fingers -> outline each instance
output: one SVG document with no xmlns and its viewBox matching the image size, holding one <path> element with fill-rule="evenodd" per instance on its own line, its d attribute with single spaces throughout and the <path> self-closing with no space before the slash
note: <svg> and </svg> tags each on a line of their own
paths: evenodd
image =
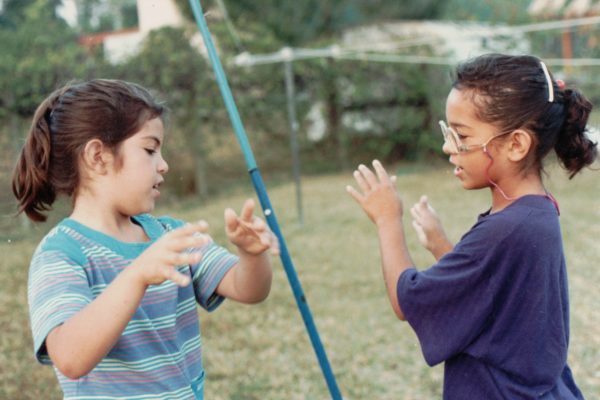
<svg viewBox="0 0 600 400">
<path fill-rule="evenodd" d="M 237 215 L 233 209 L 229 208 L 227 208 L 224 212 L 225 225 L 227 233 L 228 232 L 232 232 L 236 230 L 239 224 L 239 221 Z"/>
<path fill-rule="evenodd" d="M 198 263 L 202 257 L 202 253 L 199 251 L 189 252 L 172 253 L 168 257 L 167 264 L 173 266 L 187 265 L 194 264 Z"/>
<path fill-rule="evenodd" d="M 370 186 L 366 180 L 364 178 L 362 174 L 359 170 L 355 170 L 353 173 L 353 177 L 354 177 L 359 187 L 362 191 L 363 192 L 367 192 L 370 190 Z"/>
<path fill-rule="evenodd" d="M 208 224 L 204 221 L 200 221 L 196 223 L 189 223 L 182 226 L 166 234 L 169 238 L 180 239 L 187 236 L 191 236 L 198 233 L 202 234 L 207 232 L 208 228 Z"/>
<path fill-rule="evenodd" d="M 165 278 L 172 281 L 179 286 L 187 286 L 190 282 L 190 278 L 187 276 L 180 273 L 174 268 L 166 268 L 164 274 Z"/>
<path fill-rule="evenodd" d="M 270 249 L 272 255 L 279 255 L 280 253 L 280 248 L 279 241 L 277 237 L 273 232 L 269 231 L 271 236 Z"/>
<path fill-rule="evenodd" d="M 353 175 L 359 187 L 364 194 L 380 183 L 388 184 L 396 182 L 396 177 L 391 175 L 391 178 L 379 160 L 374 160 L 372 163 L 375 174 L 369 168 L 362 164 L 359 165 L 356 171 L 354 171 Z"/>
<path fill-rule="evenodd" d="M 415 221 L 420 219 L 420 214 L 418 210 L 417 209 L 417 205 L 413 205 L 415 206 L 411 207 L 410 212 L 412 216 Z"/>
<path fill-rule="evenodd" d="M 391 180 L 387 172 L 383 166 L 378 160 L 374 160 L 372 163 L 373 166 L 378 178 L 379 178 L 379 181 L 383 183 L 387 183 L 391 182 Z"/>
<path fill-rule="evenodd" d="M 198 248 L 202 247 L 211 241 L 211 239 L 209 235 L 205 233 L 205 229 L 203 227 L 193 226 L 190 224 L 172 231 L 168 233 L 161 238 L 162 243 L 164 243 L 165 249 L 169 251 L 178 253 L 189 248 Z"/>
<path fill-rule="evenodd" d="M 360 204 L 364 201 L 364 196 L 351 186 L 349 184 L 347 187 L 346 185 L 346 190 L 357 203 Z"/>
<path fill-rule="evenodd" d="M 369 168 L 362 164 L 360 164 L 358 168 L 359 172 L 361 173 L 364 180 L 370 188 L 371 187 L 377 185 L 378 181 L 377 177 Z"/>
<path fill-rule="evenodd" d="M 252 221 L 255 204 L 253 200 L 251 199 L 247 199 L 244 203 L 244 204 L 240 213 L 240 218 L 244 221 L 250 222 Z"/>
<path fill-rule="evenodd" d="M 208 233 L 209 225 L 205 220 L 200 220 L 196 222 L 196 223 L 201 233 Z"/>
</svg>

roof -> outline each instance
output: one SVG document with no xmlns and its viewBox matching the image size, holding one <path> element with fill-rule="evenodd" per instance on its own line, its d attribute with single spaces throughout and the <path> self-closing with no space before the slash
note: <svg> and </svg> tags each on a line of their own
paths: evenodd
<svg viewBox="0 0 600 400">
<path fill-rule="evenodd" d="M 576 18 L 590 16 L 600 15 L 600 0 L 532 0 L 527 10 L 530 15 L 539 17 L 552 18 L 562 17 L 569 18 Z"/>
</svg>

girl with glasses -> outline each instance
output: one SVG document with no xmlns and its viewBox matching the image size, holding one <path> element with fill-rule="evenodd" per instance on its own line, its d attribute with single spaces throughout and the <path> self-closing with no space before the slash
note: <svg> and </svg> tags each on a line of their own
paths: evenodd
<svg viewBox="0 0 600 400">
<path fill-rule="evenodd" d="M 490 188 L 491 206 L 455 246 L 449 242 L 434 211 L 424 197 L 411 210 L 420 241 L 436 257 L 436 263 L 427 269 L 417 271 L 408 251 L 402 221 L 404 207 L 395 186 L 395 177 L 389 175 L 378 160 L 373 162 L 373 170 L 361 164 L 354 173 L 358 190 L 348 185 L 347 190 L 377 226 L 386 289 L 393 309 L 399 319 L 408 321 L 418 337 L 426 361 L 430 366 L 445 362 L 444 399 L 583 399 L 566 361 L 569 338 L 569 307 L 567 276 L 560 229 L 558 204 L 545 189 L 542 178 L 544 157 L 553 150 L 571 178 L 597 159 L 597 145 L 586 136 L 585 128 L 592 105 L 578 90 L 565 87 L 562 81 L 554 80 L 543 62 L 534 57 L 490 54 L 467 61 L 457 67 L 456 77 L 446 103 L 446 122 L 440 122 L 444 141 L 443 149 L 454 166 L 454 174 L 465 190 Z"/>
</svg>

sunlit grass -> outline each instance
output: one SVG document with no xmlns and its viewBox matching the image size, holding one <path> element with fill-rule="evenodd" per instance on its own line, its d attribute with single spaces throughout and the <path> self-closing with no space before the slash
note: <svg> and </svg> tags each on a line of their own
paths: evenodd
<svg viewBox="0 0 600 400">
<path fill-rule="evenodd" d="M 304 225 L 300 226 L 296 217 L 295 192 L 292 183 L 270 188 L 270 196 L 340 388 L 347 399 L 437 399 L 441 397 L 442 367 L 428 368 L 424 362 L 415 336 L 408 325 L 396 320 L 386 298 L 381 276 L 377 242 L 374 227 L 344 191 L 344 186 L 353 182 L 349 174 L 307 178 L 303 179 Z M 206 399 L 324 399 L 329 395 L 280 261 L 275 259 L 273 290 L 263 304 L 248 306 L 227 302 L 214 313 L 201 312 L 205 365 L 207 372 Z M 555 177 L 546 183 L 561 204 L 561 220 L 570 280 L 571 315 L 571 345 L 569 360 L 577 381 L 587 398 L 600 397 L 600 295 L 598 290 L 600 250 L 596 243 L 600 234 L 600 213 L 598 172 L 589 171 L 569 182 L 559 169 L 551 166 L 550 173 Z M 26 281 L 29 258 L 36 244 L 35 239 L 0 243 L 1 260 L 0 275 L 0 398 L 38 399 L 61 397 L 52 370 L 38 365 L 33 360 L 26 305 Z M 489 200 L 486 191 L 464 192 L 447 168 L 397 166 L 398 184 L 407 210 L 425 192 L 442 218 L 451 239 L 455 242 L 475 221 L 477 214 L 486 210 Z M 189 206 L 189 202 L 158 209 L 156 214 L 168 214 L 188 220 L 206 219 L 216 240 L 223 243 L 223 211 L 225 207 L 239 208 L 248 193 L 237 190 L 202 207 Z M 433 262 L 432 257 L 418 245 L 407 218 L 408 238 L 414 261 L 423 269 Z"/>
</svg>

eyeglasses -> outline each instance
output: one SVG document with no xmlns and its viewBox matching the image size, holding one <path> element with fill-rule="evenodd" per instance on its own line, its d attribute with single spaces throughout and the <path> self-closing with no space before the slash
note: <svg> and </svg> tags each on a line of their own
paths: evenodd
<svg viewBox="0 0 600 400">
<path fill-rule="evenodd" d="M 445 145 L 447 146 L 447 150 L 451 153 L 466 153 L 480 148 L 487 152 L 486 146 L 488 145 L 490 141 L 496 138 L 507 134 L 513 131 L 509 131 L 495 135 L 489 138 L 486 142 L 482 144 L 478 144 L 468 145 L 462 143 L 458 134 L 455 130 L 450 127 L 448 127 L 444 121 L 440 119 L 439 123 L 444 139 Z"/>
</svg>

